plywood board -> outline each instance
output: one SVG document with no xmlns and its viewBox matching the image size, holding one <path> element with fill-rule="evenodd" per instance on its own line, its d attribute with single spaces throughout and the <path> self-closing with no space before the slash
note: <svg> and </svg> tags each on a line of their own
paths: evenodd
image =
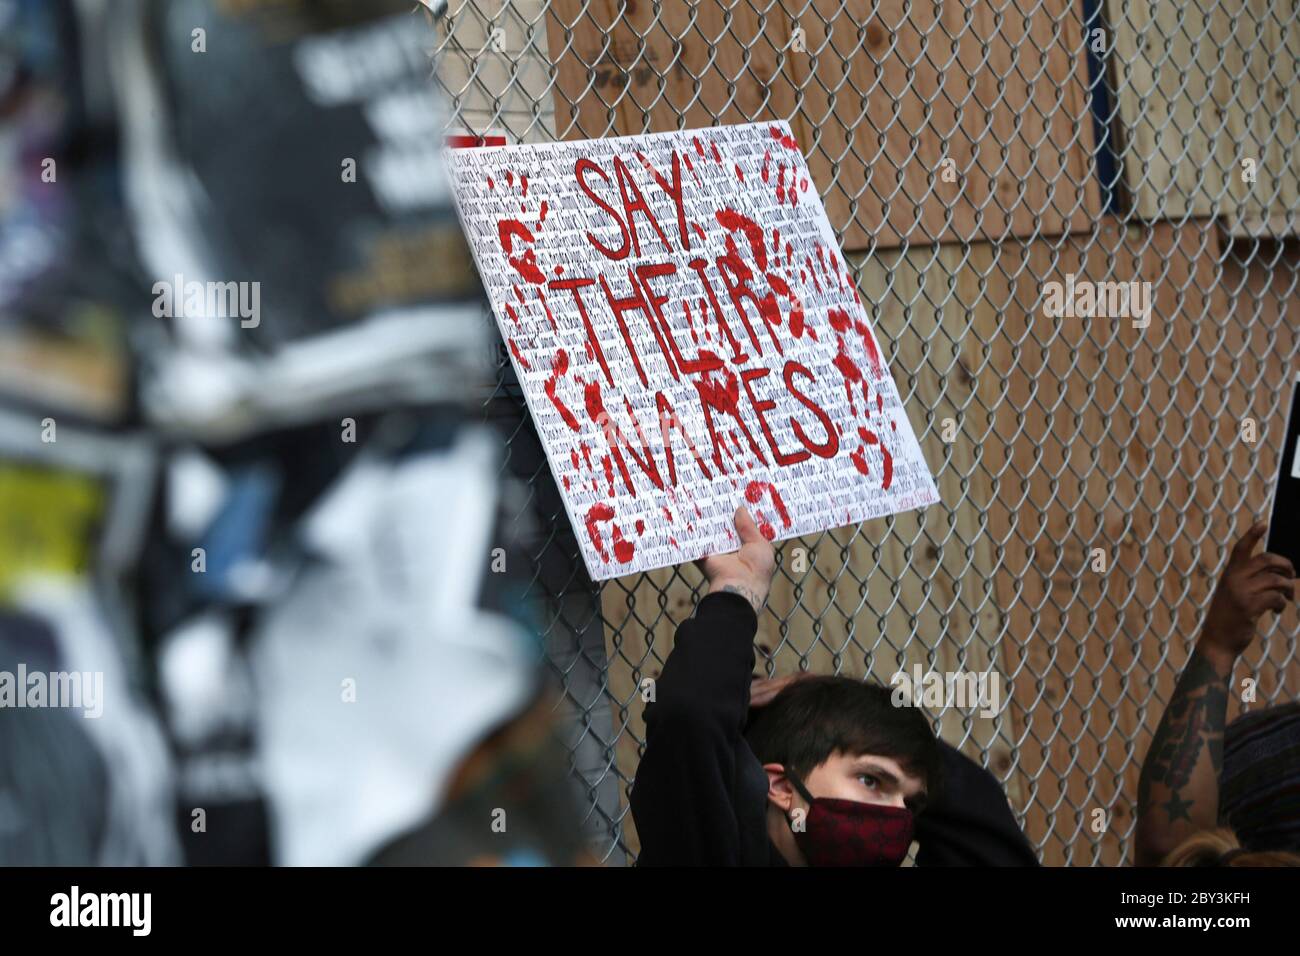
<svg viewBox="0 0 1300 956">
<path fill-rule="evenodd" d="M 1206 6 L 1167 0 L 1146 4 L 1107 0 L 1107 15 L 1113 34 L 1110 83 L 1114 93 L 1124 181 L 1134 212 L 1143 219 L 1180 219 L 1186 216 L 1223 216 L 1237 232 L 1292 235 L 1298 226 L 1296 141 L 1300 94 L 1294 91 L 1300 35 L 1294 0 L 1227 0 Z"/>
<path fill-rule="evenodd" d="M 815 0 L 810 4 L 702 2 L 651 4 L 560 0 L 548 20 L 551 53 L 557 67 L 556 106 L 561 134 L 567 138 L 634 133 L 772 118 L 788 118 L 821 190 L 833 225 L 849 251 L 942 240 L 1004 238 L 1084 229 L 1101 210 L 1091 164 L 1092 132 L 1079 14 L 1064 0 L 1046 0 L 1025 16 L 1008 17 L 982 3 L 923 8 L 897 0 Z"/>
</svg>

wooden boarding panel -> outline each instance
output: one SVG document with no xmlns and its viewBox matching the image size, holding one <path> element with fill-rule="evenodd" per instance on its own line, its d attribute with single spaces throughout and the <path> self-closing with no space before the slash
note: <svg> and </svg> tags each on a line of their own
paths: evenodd
<svg viewBox="0 0 1300 956">
<path fill-rule="evenodd" d="M 833 227 L 842 228 L 847 250 L 936 241 L 996 239 L 1086 229 L 1100 212 L 1100 198 L 1090 162 L 1093 145 L 1081 22 L 1073 3 L 1047 0 L 1013 16 L 984 3 L 918 5 L 902 0 L 814 0 L 796 22 L 805 30 L 809 57 L 790 56 L 803 97 L 801 109 L 815 140 L 805 145 L 814 178 L 822 190 Z"/>
<path fill-rule="evenodd" d="M 1252 444 L 1239 438 L 1246 415 L 1264 415 L 1273 401 L 1259 381 L 1279 382 L 1296 351 L 1295 325 L 1286 330 L 1280 354 L 1259 347 L 1269 335 L 1261 326 L 1249 333 L 1256 350 L 1243 352 L 1242 297 L 1229 292 L 1221 274 L 1218 232 L 1208 221 L 1127 227 L 1107 216 L 1093 236 L 979 248 L 974 267 L 989 274 L 988 296 L 1003 318 L 980 333 L 992 346 L 988 367 L 979 370 L 996 434 L 985 460 L 1006 460 L 997 477 L 988 525 L 1003 559 L 997 578 L 998 602 L 1008 613 L 1007 666 L 1013 653 L 1022 661 L 1013 681 L 1012 732 L 1022 741 L 1017 754 L 1029 834 L 1042 844 L 1044 863 L 1114 865 L 1131 858 L 1139 766 L 1194 639 L 1227 549 L 1265 505 L 1278 436 Z M 1150 326 L 1139 330 L 1126 320 L 1044 318 L 1042 284 L 1070 274 L 1106 279 L 1136 278 L 1152 282 L 1154 305 Z M 1282 641 L 1275 639 L 1254 671 L 1295 665 Z M 1294 628 L 1294 612 L 1288 612 L 1278 631 Z M 1108 570 L 1096 571 L 1098 548 Z"/>
<path fill-rule="evenodd" d="M 1223 216 L 1237 233 L 1293 235 L 1298 226 L 1297 114 L 1300 110 L 1300 93 L 1294 90 L 1300 46 L 1300 29 L 1294 0 L 1228 0 L 1202 5 L 1166 0 L 1140 4 L 1122 0 L 1106 0 L 1112 31 L 1111 84 L 1115 94 L 1124 185 L 1136 214 L 1143 219 L 1179 219 L 1189 216 Z"/>
<path fill-rule="evenodd" d="M 815 0 L 806 6 L 775 2 L 621 3 L 559 0 L 547 20 L 552 56 L 557 68 L 556 104 L 558 129 L 564 138 L 608 136 L 774 118 L 789 118 L 846 251 L 942 241 L 1028 236 L 1088 228 L 1101 206 L 1090 157 L 1093 143 L 1080 17 L 1067 0 L 1043 0 L 1025 18 L 1004 16 L 984 3 L 922 7 L 899 0 Z M 955 45 L 943 39 L 945 30 L 959 38 Z"/>
<path fill-rule="evenodd" d="M 552 58 L 556 68 L 555 104 L 559 137 L 566 139 L 599 138 L 791 117 L 795 109 L 795 90 L 785 73 L 781 51 L 786 45 L 786 19 L 776 2 L 737 3 L 709 0 L 656 3 L 618 0 L 552 0 L 546 20 Z M 797 136 L 801 133 L 796 121 L 790 121 Z"/>
</svg>

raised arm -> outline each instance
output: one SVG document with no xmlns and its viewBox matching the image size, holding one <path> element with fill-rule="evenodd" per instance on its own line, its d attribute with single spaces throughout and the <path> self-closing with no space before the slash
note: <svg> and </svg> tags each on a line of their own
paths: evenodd
<svg viewBox="0 0 1300 956">
<path fill-rule="evenodd" d="M 732 865 L 748 862 L 736 814 L 737 754 L 748 709 L 758 612 L 765 602 L 775 565 L 772 545 L 762 537 L 749 514 L 741 508 L 735 519 L 742 547 L 735 553 L 710 556 L 699 562 L 709 589 L 693 616 L 679 627 L 672 651 L 655 686 L 654 701 L 645 708 L 646 746 L 629 799 L 641 844 L 640 865 Z"/>
<path fill-rule="evenodd" d="M 1235 662 L 1252 641 L 1259 617 L 1266 611 L 1280 612 L 1294 599 L 1294 569 L 1287 559 L 1271 553 L 1251 554 L 1267 527 L 1258 523 L 1235 545 L 1218 584 L 1194 652 L 1177 683 L 1144 762 L 1140 776 L 1136 836 L 1136 858 L 1138 865 L 1156 865 L 1192 833 L 1216 827 L 1228 696 Z"/>
</svg>

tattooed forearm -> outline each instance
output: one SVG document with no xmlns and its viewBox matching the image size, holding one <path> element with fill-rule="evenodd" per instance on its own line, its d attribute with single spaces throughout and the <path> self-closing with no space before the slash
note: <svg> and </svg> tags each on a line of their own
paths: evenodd
<svg viewBox="0 0 1300 956">
<path fill-rule="evenodd" d="M 1150 826 L 1165 827 L 1177 821 L 1213 827 L 1217 803 L 1217 783 L 1222 764 L 1224 728 L 1226 719 L 1228 674 L 1221 673 L 1212 662 L 1198 651 L 1192 657 L 1176 685 L 1173 696 L 1158 727 L 1141 772 L 1139 783 L 1139 817 Z M 1210 767 L 1196 771 L 1207 751 Z"/>
</svg>

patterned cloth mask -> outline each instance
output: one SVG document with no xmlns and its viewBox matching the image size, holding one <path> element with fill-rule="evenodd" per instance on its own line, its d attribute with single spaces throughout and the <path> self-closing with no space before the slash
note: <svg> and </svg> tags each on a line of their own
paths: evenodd
<svg viewBox="0 0 1300 956">
<path fill-rule="evenodd" d="M 832 798 L 812 797 L 797 778 L 787 772 L 787 777 L 810 806 L 803 830 L 794 829 L 796 842 L 810 866 L 827 867 L 892 867 L 900 865 L 907 855 L 913 837 L 914 815 L 910 809 Z"/>
</svg>

